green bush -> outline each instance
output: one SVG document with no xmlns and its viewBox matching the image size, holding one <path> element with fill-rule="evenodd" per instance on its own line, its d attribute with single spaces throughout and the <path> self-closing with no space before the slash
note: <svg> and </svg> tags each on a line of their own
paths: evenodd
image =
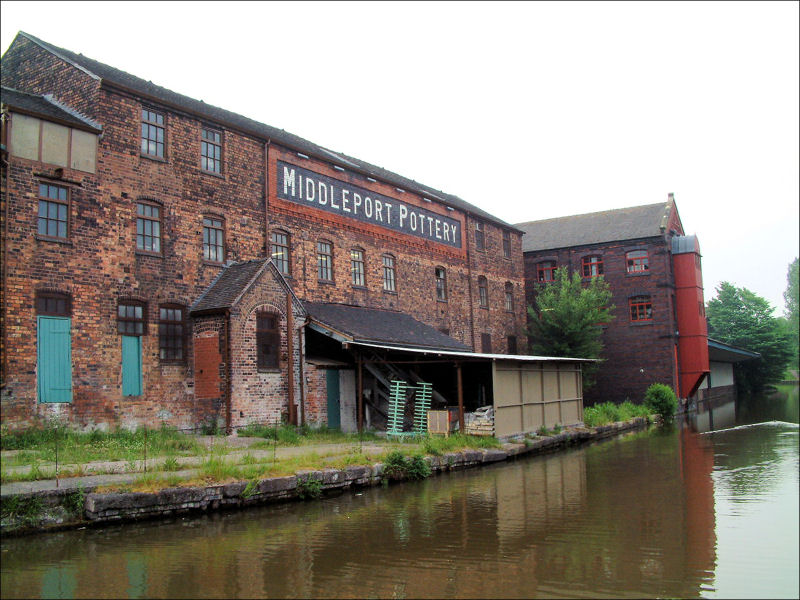
<svg viewBox="0 0 800 600">
<path fill-rule="evenodd" d="M 389 453 L 384 461 L 383 472 L 386 479 L 398 480 L 405 479 L 415 480 L 427 478 L 431 473 L 431 469 L 422 455 L 415 455 L 407 460 L 400 451 L 395 450 Z"/>
<path fill-rule="evenodd" d="M 653 412 L 665 418 L 671 418 L 675 413 L 678 406 L 678 402 L 674 391 L 667 385 L 658 383 L 654 383 L 647 388 L 645 395 L 645 404 Z"/>
<path fill-rule="evenodd" d="M 297 484 L 297 494 L 300 499 L 315 499 L 320 497 L 322 493 L 322 481 L 320 480 L 309 477 L 304 479 L 298 479 Z"/>
<path fill-rule="evenodd" d="M 607 402 L 584 408 L 584 424 L 590 427 L 594 427 L 620 421 L 627 421 L 637 417 L 643 417 L 647 418 L 652 412 L 649 407 L 635 404 L 629 401 L 626 401 L 619 405 L 609 402 Z"/>
</svg>

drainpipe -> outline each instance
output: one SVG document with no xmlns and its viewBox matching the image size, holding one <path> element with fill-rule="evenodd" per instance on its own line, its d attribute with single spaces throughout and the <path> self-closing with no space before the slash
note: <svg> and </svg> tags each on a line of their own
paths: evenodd
<svg viewBox="0 0 800 600">
<path fill-rule="evenodd" d="M 468 281 L 468 293 L 470 316 L 470 328 L 471 344 L 473 351 L 476 351 L 475 336 L 474 311 L 474 307 L 472 293 L 472 278 L 471 263 L 469 225 L 467 226 L 466 243 L 467 259 Z M 465 222 L 469 223 L 469 215 L 466 214 Z"/>
<path fill-rule="evenodd" d="M 2 250 L 2 276 L 3 296 L 2 319 L 3 329 L 2 380 L 0 384 L 0 389 L 6 386 L 8 375 L 8 314 L 7 257 L 9 206 L 8 182 L 10 163 L 4 156 L 2 171 L 3 175 L 2 192 L 4 199 L 3 237 Z M 9 150 L 7 131 L 9 116 L 5 105 L 0 112 L 0 120 L 2 120 L 2 142 L 5 146 L 7 155 Z"/>
<path fill-rule="evenodd" d="M 232 406 L 232 387 L 231 332 L 231 327 L 230 308 L 225 308 L 226 339 L 226 354 L 225 358 L 226 366 L 226 435 L 232 435 L 232 418 L 231 414 Z"/>
<path fill-rule="evenodd" d="M 305 406 L 305 396 L 304 373 L 304 359 L 305 353 L 304 334 L 306 323 L 304 322 L 298 329 L 299 368 L 300 402 L 300 411 L 301 425 L 306 425 Z"/>
<path fill-rule="evenodd" d="M 291 292 L 287 291 L 286 295 L 287 311 L 286 315 L 287 323 L 287 333 L 288 371 L 287 375 L 288 383 L 289 422 L 294 425 L 298 425 L 294 397 L 294 342 L 293 319 L 293 310 Z"/>
<path fill-rule="evenodd" d="M 270 228 L 268 212 L 269 200 L 269 165 L 268 161 L 269 153 L 269 148 L 271 144 L 271 139 L 268 139 L 264 146 L 264 158 L 265 162 L 264 181 L 264 195 L 265 235 L 265 255 L 270 258 L 270 248 L 269 250 L 270 239 L 269 230 Z"/>
</svg>

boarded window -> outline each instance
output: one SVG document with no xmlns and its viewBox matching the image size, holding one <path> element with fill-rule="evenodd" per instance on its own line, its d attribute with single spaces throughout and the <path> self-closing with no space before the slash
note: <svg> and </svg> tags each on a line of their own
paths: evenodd
<svg viewBox="0 0 800 600">
<path fill-rule="evenodd" d="M 257 312 L 256 318 L 257 369 L 261 370 L 275 369 L 279 367 L 279 352 L 280 346 L 279 319 L 278 315 L 268 312 Z"/>
<path fill-rule="evenodd" d="M 491 335 L 488 333 L 481 333 L 481 352 L 488 354 L 492 353 L 491 340 Z"/>
</svg>

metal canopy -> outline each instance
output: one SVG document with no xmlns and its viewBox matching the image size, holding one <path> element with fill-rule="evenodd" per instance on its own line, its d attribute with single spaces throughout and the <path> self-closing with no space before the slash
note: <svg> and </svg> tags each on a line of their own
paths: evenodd
<svg viewBox="0 0 800 600">
<path fill-rule="evenodd" d="M 453 357 L 454 360 L 461 359 L 466 360 L 470 359 L 475 360 L 489 360 L 493 361 L 500 360 L 518 362 L 597 362 L 597 359 L 592 359 L 522 355 L 494 354 L 442 350 L 426 348 L 387 344 L 381 344 L 372 342 L 353 340 L 349 344 L 365 347 L 427 355 Z"/>
</svg>

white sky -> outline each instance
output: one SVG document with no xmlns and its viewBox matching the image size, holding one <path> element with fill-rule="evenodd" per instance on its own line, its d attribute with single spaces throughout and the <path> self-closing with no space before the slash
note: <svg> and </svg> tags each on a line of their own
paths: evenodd
<svg viewBox="0 0 800 600">
<path fill-rule="evenodd" d="M 800 155 L 798 2 L 709 2 L 403 3 L 23 2 L 5 0 L 0 4 L 2 52 L 20 30 L 189 96 L 253 118 L 453 194 L 511 223 L 666 201 L 668 192 L 674 192 L 686 234 L 698 234 L 703 254 L 705 297 L 710 300 L 721 280 L 745 287 L 766 298 L 782 315 L 787 266 L 798 254 Z"/>
</svg>

